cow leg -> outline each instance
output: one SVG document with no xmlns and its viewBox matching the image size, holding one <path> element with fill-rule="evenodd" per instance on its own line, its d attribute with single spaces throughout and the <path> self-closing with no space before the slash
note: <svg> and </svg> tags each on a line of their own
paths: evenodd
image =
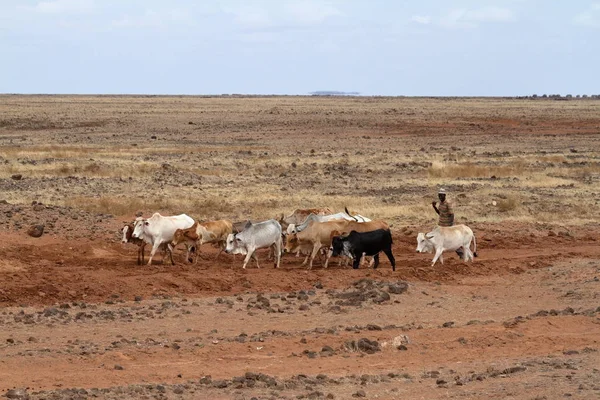
<svg viewBox="0 0 600 400">
<path fill-rule="evenodd" d="M 160 246 L 160 242 L 158 241 L 156 241 L 153 245 L 151 251 L 148 263 L 146 264 L 149 266 L 153 265 L 152 264 L 152 260 L 156 252 Z"/>
<path fill-rule="evenodd" d="M 250 259 L 254 254 L 255 249 L 251 248 L 253 249 L 249 249 L 247 254 L 244 260 L 243 267 L 243 269 L 245 269 L 247 265 L 247 264 Z M 258 265 L 258 259 L 254 258 L 257 260 L 257 267 Z"/>
<path fill-rule="evenodd" d="M 392 266 L 392 270 L 395 271 L 396 263 L 395 264 L 395 259 L 392 253 L 391 248 L 392 247 L 383 250 L 390 262 Z"/>
<path fill-rule="evenodd" d="M 359 269 L 362 257 L 362 254 L 360 253 L 358 254 L 354 254 L 353 267 L 353 269 Z"/>
<path fill-rule="evenodd" d="M 215 256 L 215 260 L 217 260 L 222 252 L 224 251 L 225 247 L 225 242 L 223 241 L 219 241 L 218 244 L 220 249 L 216 257 Z"/>
<path fill-rule="evenodd" d="M 276 243 L 275 247 L 276 253 L 276 259 L 275 268 L 279 268 L 280 266 L 281 255 L 282 251 L 283 241 L 281 237 L 280 237 Z"/>
<path fill-rule="evenodd" d="M 137 263 L 137 265 L 142 265 L 144 262 L 144 252 L 145 242 L 141 242 L 143 243 L 138 246 Z"/>
<path fill-rule="evenodd" d="M 379 263 L 379 253 L 378 253 L 373 256 L 374 264 L 373 268 L 376 269 L 378 267 Z"/>
<path fill-rule="evenodd" d="M 167 251 L 170 258 L 171 264 L 171 265 L 175 265 L 173 258 L 173 253 L 171 248 L 167 246 L 165 246 L 166 250 Z M 164 259 L 164 254 L 163 257 Z"/>
<path fill-rule="evenodd" d="M 369 261 L 369 266 L 367 267 L 371 268 L 373 267 L 375 262 L 374 258 L 371 258 L 370 263 Z"/>
<path fill-rule="evenodd" d="M 307 263 L 309 259 L 310 255 L 310 253 L 308 253 L 305 258 L 302 264 L 301 263 L 301 267 L 305 266 Z"/>
<path fill-rule="evenodd" d="M 438 259 L 439 258 L 441 258 L 440 260 L 443 265 L 443 257 L 442 257 L 443 249 L 444 248 L 440 247 L 436 249 L 436 252 L 432 262 L 432 267 L 433 267 Z"/>
<path fill-rule="evenodd" d="M 330 259 L 332 256 L 333 251 L 330 249 L 329 248 L 326 259 L 324 266 L 325 269 L 328 268 L 328 264 Z"/>
<path fill-rule="evenodd" d="M 258 270 L 260 268 L 259 263 L 258 257 L 255 251 L 253 254 L 253 258 L 255 259 L 257 266 Z"/>
<path fill-rule="evenodd" d="M 311 253 L 311 255 L 309 265 L 309 270 L 312 269 L 314 259 L 316 256 L 321 247 L 320 244 L 315 244 Z M 327 264 L 329 259 L 329 257 L 328 257 L 325 264 L 325 268 L 327 268 Z"/>
</svg>

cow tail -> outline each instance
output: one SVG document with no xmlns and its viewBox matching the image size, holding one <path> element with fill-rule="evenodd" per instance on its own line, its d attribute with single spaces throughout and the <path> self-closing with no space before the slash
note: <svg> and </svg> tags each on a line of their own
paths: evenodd
<svg viewBox="0 0 600 400">
<path fill-rule="evenodd" d="M 477 248 L 476 239 L 475 235 L 473 235 L 473 239 L 474 249 L 473 253 L 474 257 L 478 257 L 477 252 Z"/>
<path fill-rule="evenodd" d="M 354 221 L 359 222 L 357 218 L 351 215 L 351 214 L 348 210 L 346 205 L 344 208 L 344 209 L 347 215 L 349 215 L 352 219 L 353 217 Z"/>
</svg>

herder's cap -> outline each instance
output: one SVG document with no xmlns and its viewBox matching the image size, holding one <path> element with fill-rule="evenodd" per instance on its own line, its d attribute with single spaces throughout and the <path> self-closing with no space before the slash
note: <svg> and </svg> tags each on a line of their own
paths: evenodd
<svg viewBox="0 0 600 400">
<path fill-rule="evenodd" d="M 446 190 L 444 188 L 440 188 L 438 192 L 438 194 L 446 194 Z"/>
</svg>

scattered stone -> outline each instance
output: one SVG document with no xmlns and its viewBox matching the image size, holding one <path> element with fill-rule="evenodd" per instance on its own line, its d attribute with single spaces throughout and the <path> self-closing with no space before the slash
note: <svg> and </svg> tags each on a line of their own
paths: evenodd
<svg viewBox="0 0 600 400">
<path fill-rule="evenodd" d="M 388 285 L 388 292 L 394 294 L 400 294 L 405 293 L 408 289 L 408 284 L 404 282 L 398 282 L 400 283 L 392 284 Z"/>
<path fill-rule="evenodd" d="M 359 390 L 352 395 L 352 396 L 356 398 L 359 398 L 366 397 L 366 392 L 363 390 Z"/>
<path fill-rule="evenodd" d="M 115 370 L 124 370 L 124 367 L 118 364 L 117 363 L 114 367 Z"/>
<path fill-rule="evenodd" d="M 29 227 L 27 231 L 27 234 L 32 237 L 38 238 L 42 236 L 44 232 L 44 225 L 33 225 Z"/>
<path fill-rule="evenodd" d="M 455 323 L 452 321 L 448 321 L 450 322 L 445 322 L 442 326 L 445 328 L 449 328 L 454 326 Z"/>
<path fill-rule="evenodd" d="M 26 390 L 27 389 L 12 389 L 10 390 L 9 390 L 5 393 L 5 397 L 9 399 L 29 399 L 29 395 Z"/>
<path fill-rule="evenodd" d="M 13 174 L 12 176 L 11 174 L 11 179 L 16 180 L 21 180 L 22 178 L 22 174 Z"/>
<path fill-rule="evenodd" d="M 354 351 L 359 351 L 364 352 L 368 354 L 373 354 L 381 350 L 380 344 L 376 341 L 372 341 L 366 338 L 362 338 L 357 341 L 352 341 L 346 342 L 345 346 L 347 350 Z"/>
</svg>

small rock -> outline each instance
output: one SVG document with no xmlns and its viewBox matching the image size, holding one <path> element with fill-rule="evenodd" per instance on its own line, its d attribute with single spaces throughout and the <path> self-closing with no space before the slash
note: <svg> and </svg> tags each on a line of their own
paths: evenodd
<svg viewBox="0 0 600 400">
<path fill-rule="evenodd" d="M 12 389 L 8 391 L 7 391 L 5 395 L 6 398 L 11 399 L 29 399 L 29 395 L 26 390 L 27 389 Z"/>
<path fill-rule="evenodd" d="M 116 364 L 114 367 L 115 370 L 124 370 L 124 367 L 120 365 Z"/>
<path fill-rule="evenodd" d="M 29 227 L 27 231 L 27 234 L 32 237 L 38 238 L 42 236 L 44 231 L 44 225 L 33 225 Z"/>
<path fill-rule="evenodd" d="M 11 179 L 16 180 L 21 180 L 22 178 L 22 174 L 13 174 L 11 177 Z"/>
<path fill-rule="evenodd" d="M 356 398 L 359 398 L 366 397 L 366 392 L 363 390 L 359 390 L 352 395 L 352 396 Z"/>
<path fill-rule="evenodd" d="M 407 346 L 403 345 L 399 345 L 398 347 L 397 345 L 397 349 L 403 351 L 404 351 L 408 350 Z"/>
<path fill-rule="evenodd" d="M 455 323 L 452 321 L 448 321 L 450 322 L 445 322 L 442 326 L 445 328 L 449 328 L 453 326 L 454 326 Z"/>
<path fill-rule="evenodd" d="M 178 387 L 173 390 L 174 393 L 180 395 L 184 393 L 184 392 L 183 388 L 179 387 Z"/>
</svg>

